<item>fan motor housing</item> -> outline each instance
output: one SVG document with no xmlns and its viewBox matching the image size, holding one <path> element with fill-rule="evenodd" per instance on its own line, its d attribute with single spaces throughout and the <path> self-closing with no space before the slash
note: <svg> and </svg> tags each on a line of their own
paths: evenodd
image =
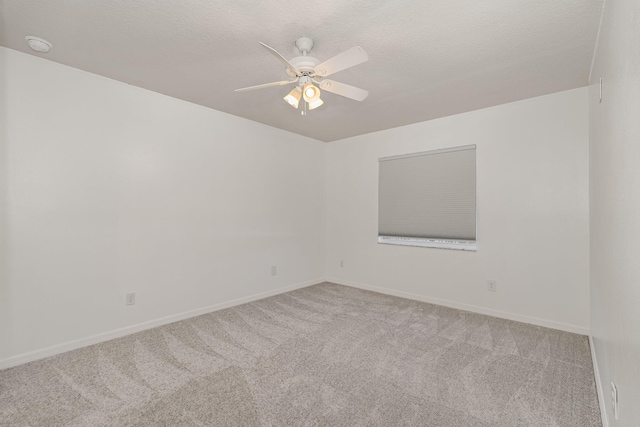
<svg viewBox="0 0 640 427">
<path fill-rule="evenodd" d="M 299 71 L 305 73 L 313 73 L 316 66 L 320 64 L 320 60 L 314 57 L 310 56 L 298 56 L 288 61 Z M 287 67 L 286 72 L 289 77 L 296 77 L 295 73 Z"/>
</svg>

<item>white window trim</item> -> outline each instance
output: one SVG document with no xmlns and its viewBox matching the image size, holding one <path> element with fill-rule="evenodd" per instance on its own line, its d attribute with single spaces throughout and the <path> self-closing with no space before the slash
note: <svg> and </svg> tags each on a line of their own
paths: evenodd
<svg viewBox="0 0 640 427">
<path fill-rule="evenodd" d="M 378 236 L 378 243 L 383 244 L 406 246 L 411 246 L 446 249 L 469 251 L 477 251 L 477 244 L 476 240 L 459 240 L 437 239 L 391 236 Z"/>
</svg>

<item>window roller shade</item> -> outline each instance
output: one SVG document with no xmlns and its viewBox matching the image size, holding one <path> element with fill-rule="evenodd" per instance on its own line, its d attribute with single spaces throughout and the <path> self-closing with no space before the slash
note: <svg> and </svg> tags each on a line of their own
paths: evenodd
<svg viewBox="0 0 640 427">
<path fill-rule="evenodd" d="M 476 240 L 476 152 L 475 145 L 456 148 L 383 158 L 379 162 L 379 235 L 405 237 L 435 239 Z"/>
</svg>

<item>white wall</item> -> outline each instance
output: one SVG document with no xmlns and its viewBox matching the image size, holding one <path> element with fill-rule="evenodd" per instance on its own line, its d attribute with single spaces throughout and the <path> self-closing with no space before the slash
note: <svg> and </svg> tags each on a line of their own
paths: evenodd
<svg viewBox="0 0 640 427">
<path fill-rule="evenodd" d="M 343 140 L 327 145 L 327 239 L 326 272 L 329 280 L 368 288 L 586 334 L 589 326 L 588 153 L 588 121 L 587 88 L 564 92 Z M 377 244 L 377 198 L 378 158 L 388 156 L 463 145 L 477 144 L 477 194 L 478 252 L 383 245 Z M 498 292 L 488 292 L 485 284 L 488 279 L 496 280 Z"/>
<path fill-rule="evenodd" d="M 2 290 L 4 320 L 0 325 L 0 364 L 5 366 L 37 357 L 24 354 L 79 339 L 85 340 L 59 349 L 87 343 L 87 337 L 241 298 L 321 280 L 323 276 L 324 143 L 0 47 L 2 124 L 1 166 L 3 187 L 7 184 L 6 200 L 2 200 L 3 260 Z M 136 291 L 137 305 L 125 308 L 124 293 Z M 278 266 L 278 276 L 271 277 L 270 265 Z"/>
<path fill-rule="evenodd" d="M 587 334 L 589 323 L 588 234 L 587 89 L 578 89 L 326 144 L 0 47 L 0 183 L 0 264 L 0 368 L 100 339 L 216 305 L 319 281 L 326 276 L 337 282 L 361 286 Z M 380 157 L 472 143 L 478 145 L 478 219 L 479 249 L 476 253 L 377 245 L 377 161 Z M 124 293 L 137 292 L 137 305 L 125 308 Z M 498 280 L 497 293 L 486 291 L 486 279 Z M 270 265 L 278 265 L 278 276 L 270 277 Z"/>
<path fill-rule="evenodd" d="M 6 79 L 3 71 L 5 67 L 5 58 L 0 50 L 0 350 L 9 340 L 8 330 L 9 318 L 9 312 L 7 259 L 6 200 L 8 186 L 5 161 L 6 157 L 6 83 Z"/>
<path fill-rule="evenodd" d="M 640 3 L 636 0 L 606 1 L 591 81 L 590 102 L 591 257 L 591 325 L 600 379 L 603 387 L 607 417 L 611 426 L 640 426 L 640 310 L 640 189 L 640 44 Z M 608 392 L 611 380 L 618 384 L 620 419 L 615 421 Z M 603 77 L 603 102 L 599 103 L 599 80 Z"/>
</svg>

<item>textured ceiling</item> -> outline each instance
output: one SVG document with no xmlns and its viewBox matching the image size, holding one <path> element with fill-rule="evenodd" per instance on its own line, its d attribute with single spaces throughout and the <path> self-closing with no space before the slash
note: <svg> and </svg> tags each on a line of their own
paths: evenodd
<svg viewBox="0 0 640 427">
<path fill-rule="evenodd" d="M 0 45 L 34 54 L 57 62 L 313 138 L 329 141 L 587 85 L 603 0 L 325 0 L 321 2 L 264 0 L 110 0 L 0 0 Z M 323 61 L 353 46 L 360 46 L 368 53 L 370 61 L 333 75 L 331 79 L 370 90 L 370 96 L 362 103 L 324 92 L 325 104 L 304 117 L 282 100 L 290 89 L 289 85 L 236 94 L 232 89 L 287 79 L 282 65 L 257 43 L 263 41 L 289 58 L 297 56 L 293 41 L 304 34 L 315 39 L 313 55 Z M 31 34 L 51 41 L 55 47 L 47 54 L 32 53 L 23 38 Z"/>
</svg>

